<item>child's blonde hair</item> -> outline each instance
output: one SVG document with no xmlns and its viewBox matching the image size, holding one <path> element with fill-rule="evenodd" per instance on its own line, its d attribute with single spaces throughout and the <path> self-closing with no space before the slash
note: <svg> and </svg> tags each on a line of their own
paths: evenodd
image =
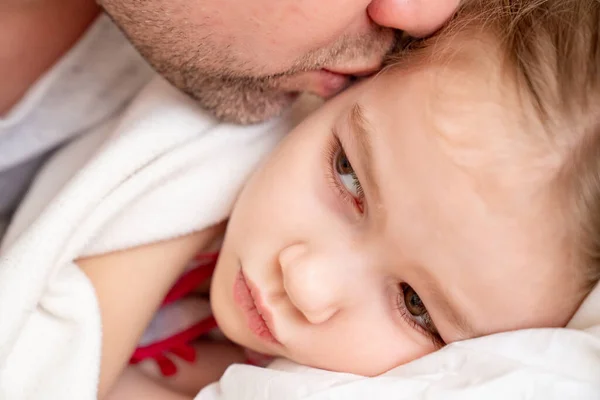
<svg viewBox="0 0 600 400">
<path fill-rule="evenodd" d="M 520 98 L 532 107 L 527 108 L 543 127 L 546 139 L 553 143 L 560 156 L 559 167 L 553 168 L 552 185 L 559 198 L 556 214 L 565 222 L 568 257 L 581 274 L 579 278 L 585 288 L 583 298 L 600 279 L 600 0 L 463 0 L 457 13 L 437 35 L 424 39 L 408 39 L 394 59 L 400 63 L 427 53 L 427 61 L 443 58 L 449 54 L 432 54 L 432 48 L 440 49 L 440 42 L 451 46 L 453 38 L 461 37 L 492 36 L 505 63 L 503 69 L 517 85 Z"/>
</svg>

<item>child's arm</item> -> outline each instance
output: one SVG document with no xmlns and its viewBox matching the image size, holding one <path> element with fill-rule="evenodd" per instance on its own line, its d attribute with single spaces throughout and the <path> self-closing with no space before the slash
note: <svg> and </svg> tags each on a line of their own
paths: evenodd
<svg viewBox="0 0 600 400">
<path fill-rule="evenodd" d="M 196 352 L 197 356 L 195 362 L 190 362 L 184 361 L 176 357 L 171 358 L 177 368 L 177 373 L 172 376 L 166 377 L 161 374 L 156 363 L 151 360 L 146 360 L 135 366 L 137 368 L 149 377 L 162 386 L 187 395 L 194 396 L 202 389 L 210 384 L 219 380 L 227 368 L 233 364 L 241 364 L 246 362 L 246 357 L 243 349 L 238 346 L 225 341 L 199 340 L 192 344 Z"/>
<path fill-rule="evenodd" d="M 188 396 L 163 386 L 159 383 L 146 375 L 135 367 L 127 367 L 120 376 L 115 384 L 109 392 L 105 400 L 192 400 L 194 396 Z"/>
<path fill-rule="evenodd" d="M 122 371 L 150 320 L 168 291 L 180 276 L 190 260 L 209 245 L 216 235 L 222 233 L 224 226 L 222 225 L 180 238 L 127 250 L 78 260 L 77 263 L 89 278 L 95 289 L 99 304 L 103 326 L 101 364 L 98 394 L 98 398 L 103 399 Z"/>
<path fill-rule="evenodd" d="M 229 365 L 236 363 L 242 363 L 246 360 L 243 351 L 238 347 L 226 342 L 199 341 L 193 346 L 199 356 L 193 364 L 174 357 L 173 360 L 177 366 L 177 372 L 174 376 L 166 377 L 162 376 L 155 363 L 151 360 L 144 361 L 134 366 L 128 366 L 120 375 L 103 400 L 191 400 L 206 386 L 219 380 Z"/>
</svg>

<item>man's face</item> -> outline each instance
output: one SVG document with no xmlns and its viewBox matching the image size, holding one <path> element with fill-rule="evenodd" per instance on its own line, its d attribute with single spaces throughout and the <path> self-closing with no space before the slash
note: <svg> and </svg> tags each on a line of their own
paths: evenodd
<svg viewBox="0 0 600 400">
<path fill-rule="evenodd" d="M 385 20 L 398 11 L 398 5 L 388 0 L 205 0 L 99 0 L 100 3 L 154 68 L 176 86 L 199 101 L 200 105 L 224 120 L 246 123 L 253 123 L 275 116 L 292 101 L 298 92 L 309 91 L 328 98 L 348 86 L 352 76 L 369 74 L 378 69 L 385 54 L 393 48 L 396 35 L 394 30 L 381 25 L 403 28 L 402 23 L 396 24 Z M 438 25 L 449 15 L 458 0 L 430 0 L 431 12 L 442 15 L 434 19 Z M 410 10 L 402 15 L 411 21 L 419 20 L 419 16 Z M 449 4 L 448 11 L 440 14 L 438 3 Z M 433 22 L 426 25 L 431 28 L 435 27 Z"/>
</svg>

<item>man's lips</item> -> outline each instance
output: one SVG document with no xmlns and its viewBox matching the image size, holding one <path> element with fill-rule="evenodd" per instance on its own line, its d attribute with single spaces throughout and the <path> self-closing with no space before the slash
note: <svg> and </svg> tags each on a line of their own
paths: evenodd
<svg viewBox="0 0 600 400">
<path fill-rule="evenodd" d="M 276 338 L 273 329 L 272 316 L 270 312 L 263 302 L 260 293 L 254 284 L 249 280 L 245 276 L 240 268 L 235 280 L 233 290 L 234 300 L 245 315 L 249 329 L 259 338 L 270 343 L 279 344 L 279 342 Z"/>
<path fill-rule="evenodd" d="M 351 82 L 351 76 L 348 75 L 335 73 L 324 69 L 311 71 L 305 73 L 307 79 L 306 86 L 306 90 L 324 98 L 330 98 L 348 87 Z"/>
<path fill-rule="evenodd" d="M 324 68 L 323 70 L 331 73 L 359 78 L 367 77 L 373 75 L 381 69 L 381 64 L 377 64 L 377 65 L 365 67 L 355 68 Z"/>
<path fill-rule="evenodd" d="M 307 91 L 326 99 L 330 98 L 347 88 L 354 80 L 363 78 L 371 75 L 380 69 L 379 68 L 353 69 L 335 69 L 325 68 L 317 70 L 313 70 L 299 73 L 293 77 L 283 87 L 288 90 L 293 91 Z"/>
</svg>

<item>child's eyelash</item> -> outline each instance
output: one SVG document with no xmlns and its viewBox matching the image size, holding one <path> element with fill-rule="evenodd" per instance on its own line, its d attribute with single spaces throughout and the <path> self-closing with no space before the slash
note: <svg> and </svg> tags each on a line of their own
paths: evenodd
<svg viewBox="0 0 600 400">
<path fill-rule="evenodd" d="M 446 344 L 439 334 L 430 331 L 426 329 L 418 323 L 415 320 L 411 315 L 406 306 L 404 299 L 404 290 L 402 289 L 402 285 L 398 285 L 399 292 L 396 299 L 396 306 L 401 316 L 411 327 L 429 338 L 436 349 L 439 349 L 445 346 Z"/>
<path fill-rule="evenodd" d="M 342 199 L 350 203 L 358 209 L 361 213 L 365 210 L 363 206 L 364 200 L 364 194 L 362 186 L 354 171 L 353 171 L 352 175 L 358 196 L 358 198 L 356 198 L 350 194 L 346 188 L 342 185 L 337 177 L 334 168 L 336 157 L 339 156 L 340 152 L 345 152 L 342 144 L 334 129 L 332 133 L 332 138 L 329 142 L 326 148 L 326 160 L 327 164 L 326 169 L 326 177 L 331 186 L 338 194 Z"/>
</svg>

